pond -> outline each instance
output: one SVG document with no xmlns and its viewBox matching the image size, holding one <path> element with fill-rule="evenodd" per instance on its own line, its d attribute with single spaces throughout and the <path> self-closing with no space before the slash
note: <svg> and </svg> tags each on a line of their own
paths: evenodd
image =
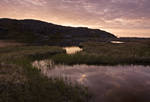
<svg viewBox="0 0 150 102">
<path fill-rule="evenodd" d="M 116 41 L 111 41 L 111 43 L 118 44 L 122 44 L 126 42 Z"/>
<path fill-rule="evenodd" d="M 75 83 L 79 83 L 83 85 L 88 87 L 89 89 L 94 95 L 95 102 L 148 102 L 149 99 L 150 101 L 150 66 L 132 66 L 134 65 L 126 66 L 120 66 L 122 65 L 114 66 L 100 66 L 76 65 L 72 66 L 62 65 L 53 65 L 52 63 L 48 64 L 45 63 L 46 66 L 50 65 L 51 68 L 46 67 L 42 66 L 42 68 L 40 68 L 43 74 L 49 77 L 57 77 L 57 78 L 61 77 L 65 79 L 66 77 L 70 82 Z"/>
<path fill-rule="evenodd" d="M 77 46 L 73 46 L 71 47 L 66 47 L 62 48 L 65 49 L 67 54 L 74 54 L 83 50 L 83 49 Z"/>
</svg>

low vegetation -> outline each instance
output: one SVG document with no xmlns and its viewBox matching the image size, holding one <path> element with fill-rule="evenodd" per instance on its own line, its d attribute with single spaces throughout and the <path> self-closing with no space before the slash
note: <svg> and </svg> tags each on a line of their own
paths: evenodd
<svg viewBox="0 0 150 102">
<path fill-rule="evenodd" d="M 41 47 L 35 46 L 25 46 L 23 47 L 11 47 L 1 48 L 0 51 L 0 102 L 88 102 L 91 96 L 88 92 L 87 88 L 84 87 L 80 85 L 72 85 L 71 83 L 67 83 L 62 80 L 64 79 L 48 79 L 46 76 L 42 75 L 38 69 L 34 68 L 31 64 L 34 60 L 38 60 L 47 58 L 56 54 L 65 52 L 64 50 L 58 47 L 53 47 L 45 46 Z"/>
<path fill-rule="evenodd" d="M 80 85 L 72 85 L 71 83 L 67 83 L 62 79 L 54 79 L 48 78 L 40 73 L 39 69 L 33 67 L 31 63 L 36 60 L 49 59 L 53 60 L 55 64 L 65 64 L 70 65 L 77 64 L 100 65 L 115 65 L 119 64 L 126 65 L 134 64 L 141 65 L 150 65 L 150 42 L 148 39 L 147 41 L 137 42 L 132 42 L 132 41 L 120 44 L 114 44 L 107 42 L 87 42 L 81 44 L 83 51 L 75 54 L 70 55 L 66 54 L 64 50 L 60 47 L 54 46 L 27 46 L 5 47 L 0 49 L 0 102 L 56 102 L 90 102 L 91 96 L 88 91 L 88 89 Z"/>
<path fill-rule="evenodd" d="M 117 64 L 128 65 L 132 64 L 141 65 L 150 65 L 150 41 L 145 41 L 147 42 L 142 41 L 144 42 L 128 42 L 120 44 L 115 44 L 103 42 L 90 42 L 82 43 L 81 45 L 83 48 L 83 52 L 80 52 L 73 55 L 60 54 L 56 54 L 58 55 L 52 57 L 52 58 L 56 63 L 60 63 L 72 65 L 73 64 L 77 64 L 102 65 L 119 65 Z"/>
</svg>

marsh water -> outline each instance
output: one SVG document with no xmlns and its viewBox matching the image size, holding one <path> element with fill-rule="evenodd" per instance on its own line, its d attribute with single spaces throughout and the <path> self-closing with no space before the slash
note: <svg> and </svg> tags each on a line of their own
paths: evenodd
<svg viewBox="0 0 150 102">
<path fill-rule="evenodd" d="M 75 65 L 71 66 L 65 65 L 56 65 L 50 60 L 44 60 L 40 61 L 34 61 L 33 66 L 41 70 L 42 74 L 50 78 L 63 78 L 65 81 L 70 82 L 73 84 L 80 84 L 86 86 L 93 95 L 93 101 L 96 102 L 150 102 L 150 66 L 140 66 L 132 65 L 124 66 L 120 65 L 116 66 L 109 66 L 83 65 Z M 82 51 L 82 49 L 78 47 L 65 47 L 67 55 L 68 54 L 74 54 L 80 51 Z M 120 42 L 113 42 L 116 43 L 122 43 Z"/>
<path fill-rule="evenodd" d="M 36 67 L 41 68 L 41 72 L 45 75 L 49 77 L 60 78 L 60 77 L 66 79 L 67 77 L 67 81 L 69 81 L 73 83 L 78 83 L 88 87 L 94 97 L 94 102 L 149 102 L 150 100 L 150 66 L 132 66 L 134 65 L 128 66 L 102 66 L 98 66 L 78 65 L 71 66 L 63 65 L 53 65 L 50 60 L 50 63 L 48 60 L 41 62 L 36 62 L 35 66 L 36 64 L 41 65 Z"/>
<path fill-rule="evenodd" d="M 83 49 L 77 46 L 73 46 L 71 47 L 66 47 L 62 48 L 65 49 L 67 54 L 74 54 L 83 50 Z"/>
<path fill-rule="evenodd" d="M 111 43 L 116 44 L 122 44 L 126 42 L 118 41 L 111 41 Z"/>
</svg>

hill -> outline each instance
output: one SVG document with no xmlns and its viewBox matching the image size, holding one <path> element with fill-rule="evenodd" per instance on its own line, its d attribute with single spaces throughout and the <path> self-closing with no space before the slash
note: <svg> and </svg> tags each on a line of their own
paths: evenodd
<svg viewBox="0 0 150 102">
<path fill-rule="evenodd" d="M 58 45 L 75 45 L 81 43 L 79 42 L 83 42 L 91 40 L 97 40 L 104 41 L 110 39 L 116 38 L 113 34 L 97 29 L 91 29 L 83 27 L 70 27 L 58 25 L 41 21 L 37 20 L 28 19 L 22 20 L 18 20 L 5 18 L 1 18 L 0 21 L 0 40 L 6 40 L 4 39 L 10 40 L 14 40 L 20 42 L 34 44 L 39 44 Z"/>
</svg>

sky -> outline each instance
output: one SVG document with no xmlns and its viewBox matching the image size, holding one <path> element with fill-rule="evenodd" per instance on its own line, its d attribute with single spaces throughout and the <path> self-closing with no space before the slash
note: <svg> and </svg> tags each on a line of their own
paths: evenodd
<svg viewBox="0 0 150 102">
<path fill-rule="evenodd" d="M 0 18 L 5 18 L 26 19 L 36 19 L 53 23 L 61 25 L 69 26 L 73 26 L 77 27 L 80 26 L 105 30 L 114 34 L 119 37 L 150 37 L 150 0 L 0 0 Z"/>
</svg>

